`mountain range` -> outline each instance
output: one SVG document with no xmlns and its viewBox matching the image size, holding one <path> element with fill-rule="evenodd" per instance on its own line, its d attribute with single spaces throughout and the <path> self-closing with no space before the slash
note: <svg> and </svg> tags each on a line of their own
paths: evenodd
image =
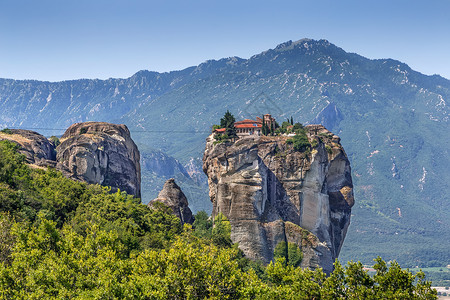
<svg viewBox="0 0 450 300">
<path fill-rule="evenodd" d="M 247 59 L 235 57 L 207 61 L 199 65 L 182 70 L 165 73 L 141 71 L 126 79 L 90 80 L 86 79 L 58 82 L 0 79 L 0 127 L 34 129 L 46 135 L 57 135 L 74 122 L 103 121 L 127 124 L 141 152 L 143 203 L 155 198 L 167 178 L 174 177 L 183 189 L 194 211 L 204 209 L 210 213 L 212 207 L 208 197 L 206 179 L 201 170 L 201 159 L 211 126 L 218 123 L 227 109 L 238 119 L 253 118 L 270 112 L 280 124 L 292 116 L 295 122 L 306 124 L 320 123 L 339 136 L 351 163 L 354 183 L 355 200 L 350 227 L 340 255 L 341 260 L 360 260 L 367 264 L 379 254 L 386 260 L 395 259 L 406 266 L 440 266 L 450 262 L 448 243 L 450 239 L 449 154 L 449 111 L 447 102 L 450 97 L 450 81 L 437 75 L 429 76 L 414 71 L 405 64 L 393 59 L 370 59 L 348 52 L 325 40 L 303 39 L 295 42 L 289 41 Z"/>
</svg>

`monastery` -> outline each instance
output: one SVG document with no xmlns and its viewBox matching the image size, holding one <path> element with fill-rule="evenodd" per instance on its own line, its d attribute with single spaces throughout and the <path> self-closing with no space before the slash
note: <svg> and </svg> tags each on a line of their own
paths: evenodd
<svg viewBox="0 0 450 300">
<path fill-rule="evenodd" d="M 272 125 L 275 125 L 275 119 L 269 114 L 265 114 L 262 119 L 256 116 L 256 120 L 246 119 L 234 123 L 234 127 L 236 128 L 236 133 L 238 136 L 257 135 L 262 135 L 262 129 L 263 123 L 267 125 L 269 129 Z M 220 133 L 224 133 L 226 128 L 221 128 L 216 130 L 213 132 Z"/>
</svg>

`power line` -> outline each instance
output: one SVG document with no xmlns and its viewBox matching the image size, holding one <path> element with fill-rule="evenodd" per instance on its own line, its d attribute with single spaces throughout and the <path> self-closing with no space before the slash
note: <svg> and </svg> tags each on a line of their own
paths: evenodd
<svg viewBox="0 0 450 300">
<path fill-rule="evenodd" d="M 201 130 L 190 130 L 192 131 L 186 130 L 130 130 L 131 133 L 181 133 L 200 134 L 211 133 L 211 131 Z M 64 128 L 54 128 L 34 127 L 28 127 L 26 128 L 10 128 L 13 129 L 32 130 L 36 130 L 57 131 L 66 131 L 67 129 L 68 128 L 62 129 Z"/>
</svg>

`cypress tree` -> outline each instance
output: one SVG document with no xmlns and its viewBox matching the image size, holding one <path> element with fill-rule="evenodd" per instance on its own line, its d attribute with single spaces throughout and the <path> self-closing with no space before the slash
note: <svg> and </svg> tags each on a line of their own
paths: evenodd
<svg viewBox="0 0 450 300">
<path fill-rule="evenodd" d="M 220 121 L 220 125 L 222 128 L 226 128 L 226 132 L 225 130 L 226 135 L 230 138 L 237 138 L 236 129 L 234 126 L 235 121 L 235 117 L 227 110 L 227 111 L 224 116 Z"/>
</svg>

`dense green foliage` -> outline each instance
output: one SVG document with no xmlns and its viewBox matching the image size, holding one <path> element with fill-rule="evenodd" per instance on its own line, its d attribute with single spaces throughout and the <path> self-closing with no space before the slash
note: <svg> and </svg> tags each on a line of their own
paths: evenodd
<svg viewBox="0 0 450 300">
<path fill-rule="evenodd" d="M 296 268 L 301 261 L 302 253 L 296 245 L 288 243 L 281 251 L 286 254 L 267 266 L 247 260 L 230 238 L 231 226 L 225 215 L 219 214 L 212 221 L 205 212 L 197 213 L 193 228 L 188 224 L 181 228 L 180 221 L 162 204 L 151 209 L 125 193 L 111 193 L 108 188 L 80 183 L 65 178 L 54 170 L 34 170 L 24 164 L 24 157 L 16 152 L 17 146 L 3 140 L 0 144 L 1 185 L 0 240 L 0 299 L 242 299 L 335 299 L 339 297 L 347 299 L 435 299 L 435 293 L 425 281 L 421 272 L 416 275 L 402 269 L 395 263 L 388 268 L 382 259 L 377 259 L 375 276 L 369 276 L 360 263 L 350 263 L 345 269 L 336 262 L 336 270 L 328 277 L 319 269 L 313 271 Z"/>
</svg>

